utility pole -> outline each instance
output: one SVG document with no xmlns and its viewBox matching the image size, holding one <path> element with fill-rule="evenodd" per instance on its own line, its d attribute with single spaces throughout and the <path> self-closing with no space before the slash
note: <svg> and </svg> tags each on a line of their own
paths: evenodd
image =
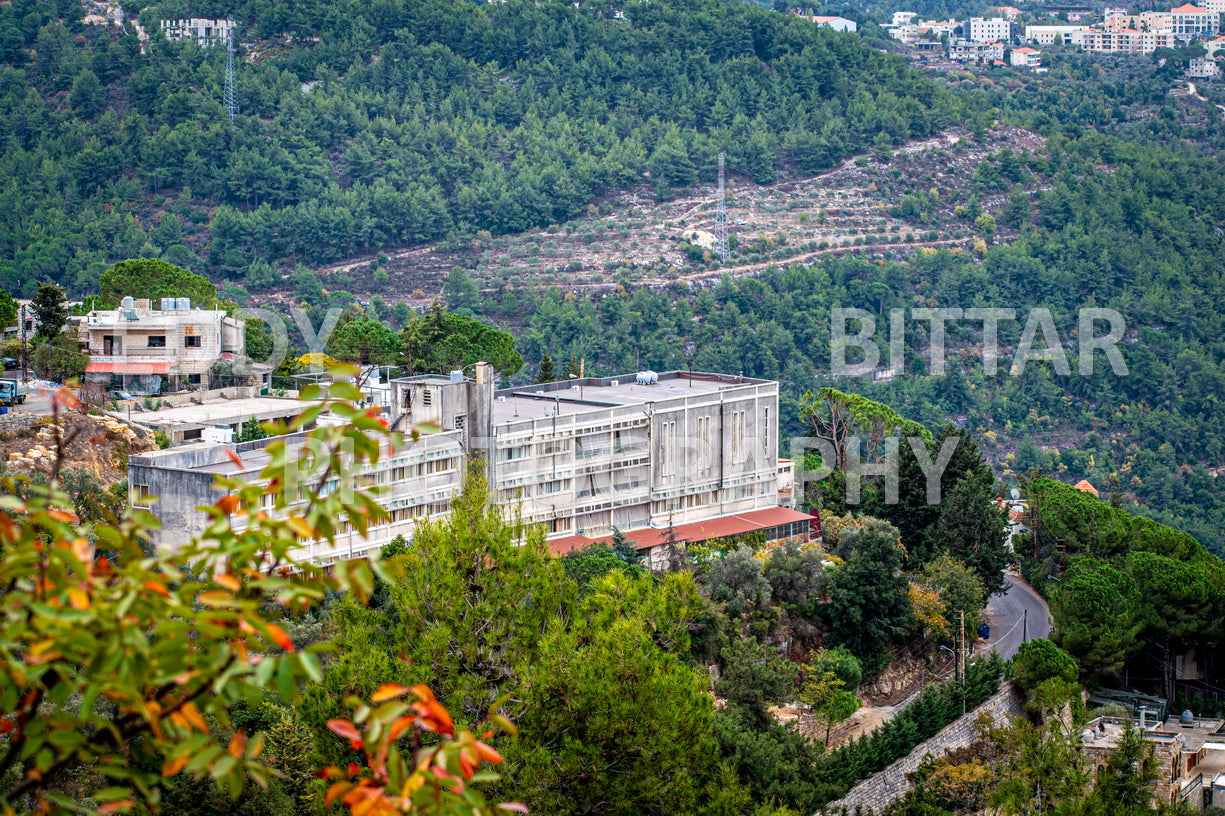
<svg viewBox="0 0 1225 816">
<path fill-rule="evenodd" d="M 1028 609 L 1023 610 L 1023 619 L 1022 623 L 1023 629 L 1022 643 L 1026 643 L 1028 639 L 1027 636 L 1027 625 Z"/>
<path fill-rule="evenodd" d="M 966 658 L 963 653 L 962 660 L 962 667 L 960 679 L 961 687 L 961 693 L 963 705 L 963 716 L 966 712 L 966 684 L 965 680 L 966 668 Z M 965 648 L 965 615 L 963 610 L 959 614 L 959 637 L 962 650 Z"/>
<path fill-rule="evenodd" d="M 238 112 L 238 106 L 236 94 L 236 74 L 234 50 L 234 40 L 237 28 L 232 26 L 227 44 L 227 54 L 224 95 L 224 106 L 227 110 L 230 121 L 233 121 Z"/>
<path fill-rule="evenodd" d="M 718 159 L 718 179 L 717 206 L 715 228 L 715 251 L 721 260 L 726 262 L 729 256 L 726 204 L 725 169 L 725 154 L 721 152 Z"/>
</svg>

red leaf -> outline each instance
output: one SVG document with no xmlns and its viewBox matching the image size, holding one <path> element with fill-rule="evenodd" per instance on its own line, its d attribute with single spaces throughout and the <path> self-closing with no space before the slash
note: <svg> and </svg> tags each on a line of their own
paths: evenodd
<svg viewBox="0 0 1225 816">
<path fill-rule="evenodd" d="M 374 693 L 371 698 L 372 702 L 379 703 L 399 697 L 409 692 L 409 687 L 395 683 L 384 683 Z"/>
<path fill-rule="evenodd" d="M 236 466 L 240 468 L 240 469 L 245 467 L 240 457 L 231 449 L 227 448 L 225 451 L 227 455 Z"/>
<path fill-rule="evenodd" d="M 327 721 L 328 728 L 339 736 L 351 741 L 356 740 L 361 741 L 361 734 L 351 722 L 341 719 L 332 719 Z"/>
<path fill-rule="evenodd" d="M 277 646 L 288 652 L 292 652 L 296 649 L 292 640 L 289 636 L 282 628 L 275 624 L 267 623 L 266 626 L 270 636 Z"/>
<path fill-rule="evenodd" d="M 529 809 L 521 803 L 513 802 L 508 802 L 506 803 L 500 803 L 494 806 L 497 809 L 506 810 L 518 813 L 526 814 L 529 813 Z"/>
</svg>

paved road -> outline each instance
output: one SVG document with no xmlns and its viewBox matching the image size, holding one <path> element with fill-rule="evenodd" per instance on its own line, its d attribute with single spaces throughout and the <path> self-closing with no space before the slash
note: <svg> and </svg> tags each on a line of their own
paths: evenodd
<svg viewBox="0 0 1225 816">
<path fill-rule="evenodd" d="M 29 412 L 46 415 L 51 413 L 51 406 L 49 396 L 37 388 L 31 387 L 30 392 L 23 404 L 11 407 L 10 412 Z M 9 370 L 0 375 L 6 378 L 19 379 L 21 375 L 20 370 Z"/>
<path fill-rule="evenodd" d="M 989 598 L 985 617 L 991 629 L 991 639 L 987 644 L 978 646 L 976 652 L 982 654 L 995 650 L 1005 659 L 1013 657 L 1017 652 L 1025 636 L 1029 639 L 1048 637 L 1052 627 L 1047 604 L 1024 580 L 1014 573 L 1008 572 L 1005 577 L 1009 587 L 1006 593 L 994 595 Z"/>
</svg>

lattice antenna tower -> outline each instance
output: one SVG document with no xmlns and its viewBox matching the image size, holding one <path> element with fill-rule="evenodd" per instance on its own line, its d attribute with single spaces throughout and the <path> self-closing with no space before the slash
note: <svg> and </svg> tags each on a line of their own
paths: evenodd
<svg viewBox="0 0 1225 816">
<path fill-rule="evenodd" d="M 725 168 L 725 154 L 720 152 L 718 162 L 718 177 L 717 206 L 715 226 L 715 251 L 722 261 L 727 261 L 729 255 L 726 203 Z"/>
<path fill-rule="evenodd" d="M 236 73 L 234 47 L 234 39 L 236 35 L 236 27 L 231 27 L 227 46 L 227 56 L 224 95 L 224 106 L 227 110 L 231 123 L 239 111 L 236 92 Z"/>
</svg>

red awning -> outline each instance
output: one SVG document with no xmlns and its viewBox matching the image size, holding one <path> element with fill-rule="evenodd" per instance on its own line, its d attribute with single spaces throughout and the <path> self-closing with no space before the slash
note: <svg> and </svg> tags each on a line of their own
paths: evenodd
<svg viewBox="0 0 1225 816">
<path fill-rule="evenodd" d="M 672 534 L 677 543 L 700 542 L 740 535 L 798 522 L 809 524 L 814 520 L 808 514 L 780 507 L 774 507 L 673 526 Z M 668 538 L 668 530 L 664 528 L 641 528 L 623 531 L 625 537 L 637 550 L 649 549 L 663 543 Z M 589 538 L 578 534 L 549 540 L 548 544 L 552 555 L 562 555 L 584 547 L 593 542 L 611 543 L 612 535 Z"/>
<path fill-rule="evenodd" d="M 86 373 L 106 373 L 128 375 L 138 375 L 167 374 L 169 370 L 169 362 L 89 362 L 86 368 Z"/>
</svg>

